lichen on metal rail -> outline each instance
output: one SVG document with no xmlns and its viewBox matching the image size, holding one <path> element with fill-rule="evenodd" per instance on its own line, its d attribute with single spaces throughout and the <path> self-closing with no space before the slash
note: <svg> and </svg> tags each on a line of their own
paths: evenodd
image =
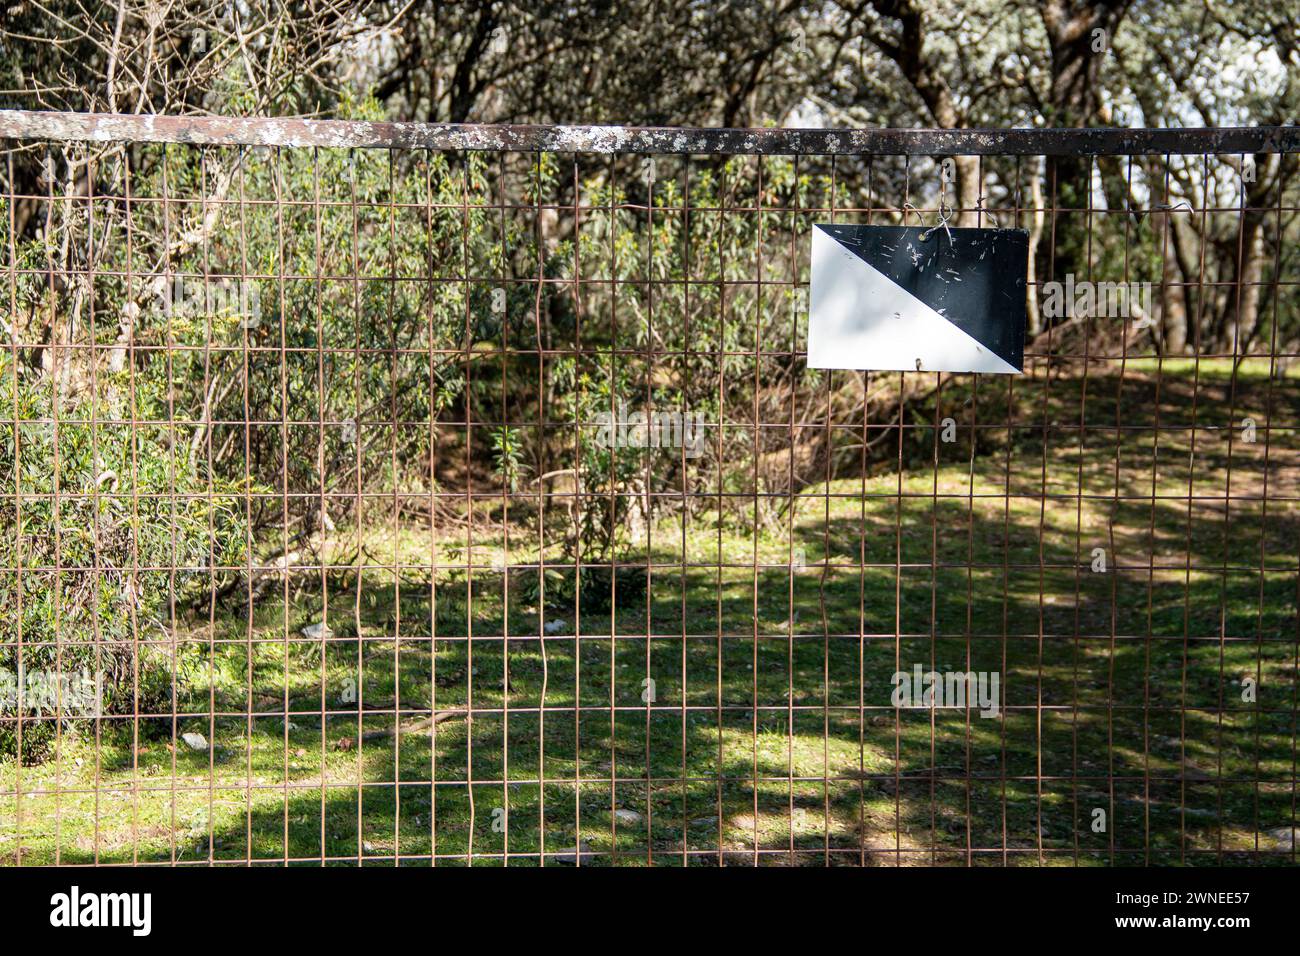
<svg viewBox="0 0 1300 956">
<path fill-rule="evenodd" d="M 1300 152 L 1300 126 L 1203 129 L 852 129 L 836 130 L 773 128 L 757 129 L 445 124 L 280 118 L 72 113 L 9 110 L 0 112 L 0 135 L 7 138 L 99 142 L 144 141 L 224 146 L 233 145 L 345 148 L 416 148 L 483 151 L 534 151 L 603 154 L 936 155 L 1047 155 Z"/>
</svg>

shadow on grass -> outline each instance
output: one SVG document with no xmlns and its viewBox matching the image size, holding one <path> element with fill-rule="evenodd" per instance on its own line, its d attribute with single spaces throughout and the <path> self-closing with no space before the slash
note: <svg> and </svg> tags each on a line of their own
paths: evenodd
<svg viewBox="0 0 1300 956">
<path fill-rule="evenodd" d="M 1296 556 L 1300 519 L 1284 502 L 1262 507 L 1263 458 L 1204 431 L 1197 440 L 1194 470 L 1186 466 L 1191 436 L 1115 433 L 1079 447 L 1077 430 L 1036 431 L 1028 412 L 1012 453 L 977 456 L 975 468 L 914 468 L 898 489 L 849 480 L 807 495 L 789 515 L 784 542 L 749 530 L 658 537 L 655 549 L 627 560 L 632 585 L 609 602 L 575 601 L 578 585 L 541 591 L 534 568 L 425 574 L 368 571 L 348 589 L 328 593 L 332 638 L 305 639 L 300 628 L 322 620 L 323 595 L 306 587 L 260 602 L 251 625 L 242 618 L 186 640 L 202 667 L 176 723 L 213 740 L 215 757 L 176 752 L 177 773 L 200 792 L 185 805 L 185 830 L 165 825 L 140 856 L 187 861 L 297 860 L 346 864 L 515 864 L 618 863 L 631 865 L 1289 863 L 1267 831 L 1295 820 Z M 999 713 L 986 719 L 963 709 L 897 710 L 890 701 L 895 671 L 927 670 L 998 673 Z M 147 719 L 145 770 L 171 775 L 171 715 Z M 1296 494 L 1294 451 L 1278 436 L 1269 459 L 1269 498 Z M 1154 423 L 1154 385 L 1126 384 L 1127 424 Z M 1079 388 L 1053 384 L 1043 421 L 1078 419 Z M 141 755 L 113 741 L 101 754 L 102 773 L 120 777 L 141 766 Z M 443 710 L 474 712 L 425 731 L 357 739 Z M 1117 408 L 1100 389 L 1087 404 L 1091 436 Z M 80 843 L 63 849 L 65 863 L 95 859 Z M 1240 403 L 1253 410 L 1263 400 L 1247 388 Z M 1229 460 L 1238 478 L 1225 509 Z M 1094 571 L 1095 548 L 1105 549 L 1106 571 Z M 1300 411 L 1289 397 L 1273 418 Z M 798 549 L 806 566 L 781 566 Z"/>
</svg>

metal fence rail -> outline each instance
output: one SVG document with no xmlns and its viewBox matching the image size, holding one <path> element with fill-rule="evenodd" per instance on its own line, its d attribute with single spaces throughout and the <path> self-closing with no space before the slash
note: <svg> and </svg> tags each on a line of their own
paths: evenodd
<svg viewBox="0 0 1300 956">
<path fill-rule="evenodd" d="M 0 111 L 4 329 L 0 346 L 0 861 L 8 864 L 879 865 L 1294 863 L 1300 642 L 1297 238 L 1298 130 L 719 130 L 517 127 Z M 1023 377 L 807 369 L 808 244 L 813 223 L 934 223 L 948 191 L 959 224 L 1030 232 L 1030 324 Z"/>
<path fill-rule="evenodd" d="M 835 130 L 771 128 L 749 129 L 447 124 L 227 117 L 68 113 L 0 110 L 0 136 L 58 141 L 187 143 L 195 145 L 571 152 L 600 154 L 851 155 L 882 154 L 924 156 L 967 155 L 1051 156 L 1285 152 L 1300 150 L 1300 126 L 1179 129 L 869 129 Z"/>
</svg>

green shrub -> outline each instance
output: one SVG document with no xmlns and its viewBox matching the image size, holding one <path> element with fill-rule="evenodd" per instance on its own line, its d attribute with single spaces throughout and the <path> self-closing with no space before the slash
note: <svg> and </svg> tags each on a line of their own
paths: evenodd
<svg viewBox="0 0 1300 956">
<path fill-rule="evenodd" d="M 56 398 L 52 376 L 16 369 L 9 354 L 0 357 L 0 569 L 0 665 L 0 674 L 16 683 L 21 668 L 27 686 L 39 675 L 101 674 L 104 713 L 168 712 L 172 670 L 167 649 L 173 612 L 197 601 L 224 578 L 208 569 L 245 563 L 247 533 L 235 485 L 210 481 L 190 454 L 189 427 L 118 424 L 125 420 L 163 421 L 167 418 L 159 384 L 146 376 L 107 375 L 92 389 Z M 54 735 L 53 721 L 43 720 L 24 724 L 23 759 L 39 759 Z M 0 757 L 16 753 L 15 703 L 0 700 Z M 26 701 L 23 716 L 53 713 L 50 703 Z"/>
</svg>

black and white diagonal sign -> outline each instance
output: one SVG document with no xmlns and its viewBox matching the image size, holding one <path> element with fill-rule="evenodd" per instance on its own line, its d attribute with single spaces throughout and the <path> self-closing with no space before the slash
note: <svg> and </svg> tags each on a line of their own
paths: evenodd
<svg viewBox="0 0 1300 956">
<path fill-rule="evenodd" d="M 1020 373 L 1023 363 L 1028 235 L 1024 230 L 956 228 L 815 224 L 813 232 L 808 364 L 814 368 Z"/>
</svg>

